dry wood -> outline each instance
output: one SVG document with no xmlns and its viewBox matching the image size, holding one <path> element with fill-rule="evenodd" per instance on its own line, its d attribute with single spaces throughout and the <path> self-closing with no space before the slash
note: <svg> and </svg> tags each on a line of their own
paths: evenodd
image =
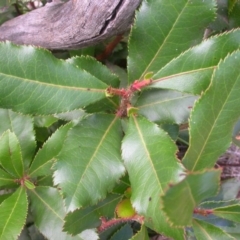
<svg viewBox="0 0 240 240">
<path fill-rule="evenodd" d="M 95 44 L 114 35 L 120 34 L 128 29 L 132 21 L 135 9 L 139 6 L 141 0 L 70 0 L 64 3 L 55 1 L 47 4 L 43 7 L 37 9 L 6 22 L 0 26 L 0 41 L 9 40 L 18 44 L 29 44 L 50 49 L 75 49 Z"/>
</svg>

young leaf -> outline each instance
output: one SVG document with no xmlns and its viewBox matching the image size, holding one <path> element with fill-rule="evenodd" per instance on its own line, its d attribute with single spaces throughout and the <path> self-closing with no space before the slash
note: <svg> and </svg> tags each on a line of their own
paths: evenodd
<svg viewBox="0 0 240 240">
<path fill-rule="evenodd" d="M 129 75 L 129 82 L 143 79 L 144 75 L 149 72 L 157 72 L 167 63 L 182 52 L 197 43 L 199 43 L 202 38 L 204 30 L 210 22 L 214 19 L 215 13 L 215 1 L 211 0 L 199 1 L 182 0 L 177 2 L 173 0 L 150 0 L 148 1 L 143 1 L 142 5 L 136 16 L 135 24 L 132 30 L 129 45 L 128 71 Z"/>
<path fill-rule="evenodd" d="M 132 206 L 131 201 L 130 203 L 130 199 L 122 199 L 124 200 L 120 201 L 116 207 L 116 212 L 118 217 L 121 218 L 130 218 L 137 214 L 136 213 Z"/>
<path fill-rule="evenodd" d="M 42 149 L 39 150 L 34 159 L 29 170 L 29 176 L 31 177 L 46 176 L 52 174 L 51 168 L 53 163 L 54 158 L 58 155 L 62 148 L 66 137 L 69 130 L 73 125 L 72 123 L 69 123 L 60 128 L 55 132 L 53 134 L 47 141 L 43 146 Z"/>
<path fill-rule="evenodd" d="M 95 114 L 86 118 L 70 130 L 62 150 L 57 159 L 58 159 L 54 168 L 56 170 L 54 174 L 54 183 L 59 185 L 62 189 L 68 211 L 72 211 L 78 208 L 87 206 L 91 204 L 96 204 L 101 199 L 105 197 L 107 192 L 113 189 L 116 182 L 124 173 L 125 169 L 121 160 L 120 145 L 121 147 L 121 125 L 120 120 L 113 115 L 101 114 Z"/>
<path fill-rule="evenodd" d="M 228 240 L 234 240 L 234 238 L 220 228 L 206 222 L 200 220 L 194 219 L 193 224 L 194 233 L 197 239 L 198 240 L 208 239 L 209 240 L 217 240 L 221 239 Z"/>
<path fill-rule="evenodd" d="M 132 190 L 132 195 L 131 200 L 133 207 L 139 214 L 144 216 L 147 224 L 149 223 L 153 225 L 153 229 L 175 239 L 183 239 L 183 231 L 174 229 L 171 228 L 167 222 L 165 217 L 160 207 L 160 195 L 162 195 L 169 182 L 178 182 L 181 178 L 181 173 L 183 172 L 183 168 L 176 158 L 176 154 L 177 150 L 176 146 L 169 136 L 155 124 L 141 117 L 131 117 L 126 134 L 123 140 L 122 149 L 122 154 L 130 179 Z"/>
<path fill-rule="evenodd" d="M 32 181 L 26 180 L 24 181 L 24 185 L 27 189 L 31 189 L 30 190 L 35 188 L 36 186 L 35 187 L 34 183 L 30 182 Z"/>
<path fill-rule="evenodd" d="M 147 91 L 143 92 L 137 101 L 135 105 L 138 109 L 138 113 L 143 115 L 150 120 L 155 122 L 162 123 L 175 123 L 179 124 L 186 123 L 188 119 L 190 112 L 191 108 L 193 105 L 197 97 L 193 96 L 174 91 L 166 90 L 160 90 L 154 89 L 156 90 Z"/>
<path fill-rule="evenodd" d="M 188 170 L 195 171 L 212 167 L 217 159 L 228 147 L 231 141 L 231 135 L 234 124 L 237 120 L 240 114 L 238 110 L 240 105 L 240 96 L 239 92 L 240 86 L 240 72 L 238 71 L 240 58 L 240 51 L 238 51 L 225 58 L 225 60 L 220 63 L 213 76 L 211 85 L 195 105 L 190 120 L 190 145 L 186 154 L 183 160 L 183 163 Z"/>
<path fill-rule="evenodd" d="M 13 112 L 13 111 L 5 109 L 0 109 L 0 135 L 4 132 L 9 129 L 10 131 L 15 133 L 19 141 L 19 143 L 21 147 L 22 155 L 25 167 L 29 167 L 29 165 L 35 152 L 36 145 L 35 140 L 35 134 L 33 128 L 33 121 L 31 117 L 29 116 L 25 116 L 21 114 Z"/>
<path fill-rule="evenodd" d="M 64 206 L 63 200 L 60 195 L 56 188 L 49 187 L 37 187 L 34 189 L 28 191 L 31 202 L 31 209 L 34 219 L 35 224 L 43 235 L 49 239 L 66 240 L 81 240 L 81 237 L 78 236 L 72 237 L 64 232 L 62 232 L 62 228 L 64 223 L 64 217 L 66 213 Z"/>
<path fill-rule="evenodd" d="M 236 222 L 240 223 L 240 204 L 234 204 L 236 205 L 232 205 L 218 208 L 213 209 L 213 214 L 220 217 Z"/>
<path fill-rule="evenodd" d="M 95 77 L 71 64 L 55 58 L 46 50 L 29 46 L 16 46 L 8 42 L 4 43 L 0 43 L 0 106 L 6 108 L 11 108 L 14 110 L 25 113 L 36 114 L 49 114 L 63 112 L 86 106 L 99 100 L 104 98 L 107 85 Z"/>
<path fill-rule="evenodd" d="M 130 240 L 149 240 L 148 232 L 146 227 L 144 226 L 146 225 L 142 225 L 141 228 Z"/>
<path fill-rule="evenodd" d="M 74 211 L 74 212 L 69 213 L 65 218 L 64 231 L 66 231 L 70 234 L 76 235 L 77 234 L 87 229 L 99 227 L 101 223 L 100 218 L 100 217 L 104 217 L 108 219 L 114 218 L 114 214 L 116 206 L 123 196 L 115 194 L 110 194 L 105 199 L 94 206 L 89 206 L 83 209 L 79 209 Z"/>
<path fill-rule="evenodd" d="M 188 174 L 184 180 L 172 187 L 170 187 L 162 198 L 163 202 L 163 209 L 167 216 L 170 222 L 175 226 L 179 227 L 192 226 L 192 217 L 194 209 L 199 203 L 205 199 L 210 197 L 216 195 L 219 189 L 219 184 L 221 171 L 217 170 L 210 170 L 205 172 Z"/>
<path fill-rule="evenodd" d="M 4 200 L 0 206 L 0 239 L 5 240 L 5 239 L 10 240 L 16 240 L 17 238 L 20 234 L 25 224 L 27 213 L 28 204 L 27 197 L 26 193 L 24 188 L 20 187 L 10 196 L 10 197 Z"/>
<path fill-rule="evenodd" d="M 235 31 L 226 33 L 219 35 L 215 36 L 204 41 L 200 44 L 192 48 L 181 55 L 177 58 L 173 60 L 153 76 L 154 81 L 150 88 L 162 88 L 171 89 L 183 92 L 195 94 L 199 95 L 209 86 L 212 74 L 214 70 L 217 66 L 219 64 L 220 60 L 225 58 L 228 54 L 233 52 L 239 48 L 240 36 L 240 30 L 235 30 Z"/>
<path fill-rule="evenodd" d="M 5 170 L 13 176 L 17 178 L 19 178 L 23 177 L 24 173 L 24 168 L 22 158 L 20 145 L 16 136 L 12 131 L 11 133 L 8 129 L 0 138 L 0 163 Z"/>
</svg>

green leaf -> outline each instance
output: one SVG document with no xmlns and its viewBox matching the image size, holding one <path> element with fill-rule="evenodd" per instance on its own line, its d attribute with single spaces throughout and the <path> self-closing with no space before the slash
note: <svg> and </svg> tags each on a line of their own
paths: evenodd
<svg viewBox="0 0 240 240">
<path fill-rule="evenodd" d="M 149 240 L 148 232 L 146 227 L 144 226 L 146 225 L 141 225 L 141 229 L 130 239 L 133 240 Z"/>
<path fill-rule="evenodd" d="M 107 67 L 95 59 L 95 58 L 87 56 L 82 56 L 80 57 L 74 57 L 67 60 L 67 62 L 72 64 L 78 67 L 79 68 L 84 70 L 88 72 L 95 77 L 108 85 L 116 88 L 119 86 L 119 80 L 117 76 L 111 72 L 109 70 Z"/>
<path fill-rule="evenodd" d="M 87 56 L 83 56 L 81 57 L 75 57 L 67 60 L 67 63 L 68 62 L 80 68 L 81 69 L 85 70 L 100 80 L 108 85 L 117 88 L 119 85 L 119 81 L 118 77 L 114 74 L 110 72 L 108 68 L 94 58 Z M 115 111 L 118 106 L 118 98 L 114 97 L 116 98 L 109 98 L 103 99 L 98 102 L 94 104 L 92 104 L 86 107 L 86 111 L 91 113 L 98 112 L 106 110 L 111 110 Z"/>
<path fill-rule="evenodd" d="M 24 168 L 22 158 L 20 145 L 16 136 L 12 131 L 11 133 L 8 129 L 0 138 L 0 162 L 3 168 L 9 173 L 13 176 L 19 178 L 23 177 L 24 173 Z"/>
<path fill-rule="evenodd" d="M 10 240 L 16 240 L 17 238 L 20 234 L 25 224 L 27 213 L 28 205 L 27 196 L 25 191 L 24 188 L 20 187 L 8 198 L 4 200 L 0 206 L 0 239 L 5 240 L 5 239 Z"/>
<path fill-rule="evenodd" d="M 33 128 L 33 121 L 31 117 L 29 116 L 25 116 L 21 114 L 13 112 L 13 111 L 5 109 L 0 109 L 0 135 L 4 132 L 9 129 L 11 131 L 15 133 L 19 141 L 21 148 L 24 165 L 27 168 L 32 160 L 32 159 L 35 152 L 36 145 L 35 140 L 35 134 Z"/>
<path fill-rule="evenodd" d="M 199 203 L 205 199 L 215 195 L 218 193 L 219 189 L 221 171 L 217 170 L 210 170 L 200 173 L 196 173 L 188 174 L 184 180 L 168 189 L 165 194 L 162 198 L 163 204 L 163 209 L 167 216 L 169 220 L 173 225 L 178 227 L 191 226 L 192 224 L 192 216 L 194 209 Z M 177 199 L 177 204 L 175 203 Z"/>
<path fill-rule="evenodd" d="M 228 8 L 229 14 L 233 9 L 238 0 L 228 0 Z"/>
<path fill-rule="evenodd" d="M 147 1 L 143 1 L 142 5 L 136 16 L 135 24 L 132 30 L 129 45 L 128 71 L 129 75 L 129 82 L 143 79 L 144 75 L 151 71 L 155 73 L 158 71 L 171 60 L 190 47 L 200 42 L 202 38 L 204 30 L 210 22 L 214 19 L 215 13 L 215 1 L 211 0 L 200 1 L 200 0 L 191 1 L 187 0 L 181 0 L 177 2 L 173 0 L 151 0 Z"/>
<path fill-rule="evenodd" d="M 219 192 L 217 196 L 216 196 L 212 198 L 206 200 L 208 201 L 223 201 L 228 202 L 234 199 L 237 199 L 238 194 L 240 190 L 240 181 L 236 180 L 238 179 L 233 179 L 224 180 L 226 181 L 221 181 L 221 187 Z"/>
<path fill-rule="evenodd" d="M 85 230 L 86 229 L 95 228 L 101 225 L 100 217 L 104 217 L 108 219 L 114 218 L 115 210 L 116 206 L 123 196 L 115 194 L 111 194 L 107 196 L 107 198 L 102 201 L 100 201 L 97 205 L 93 206 L 89 206 L 85 208 L 76 210 L 75 211 L 68 214 L 65 219 L 64 230 L 71 234 L 75 235 Z"/>
<path fill-rule="evenodd" d="M 135 105 L 138 109 L 138 113 L 143 115 L 150 120 L 155 122 L 162 123 L 174 123 L 181 124 L 187 122 L 190 112 L 196 98 L 197 97 L 193 96 L 174 91 L 153 89 L 155 90 L 147 91 L 143 92 L 137 101 Z"/>
<path fill-rule="evenodd" d="M 226 219 L 236 222 L 240 223 L 240 204 L 234 204 L 236 205 L 232 205 L 218 208 L 212 209 L 214 210 L 213 213 L 215 215 L 223 218 Z"/>
<path fill-rule="evenodd" d="M 35 188 L 36 187 L 31 181 L 27 180 L 24 181 L 24 185 L 27 189 L 31 189 L 30 190 Z"/>
<path fill-rule="evenodd" d="M 0 168 L 0 187 L 9 186 L 9 187 L 16 186 L 15 179 L 12 175 L 6 172 Z"/>
<path fill-rule="evenodd" d="M 179 129 L 180 129 L 178 124 L 161 124 L 160 127 L 171 137 L 173 141 L 177 141 L 179 133 Z"/>
<path fill-rule="evenodd" d="M 240 74 L 239 70 L 240 52 L 239 50 L 228 57 L 218 65 L 218 67 L 214 73 L 211 84 L 207 91 L 206 91 L 195 105 L 190 120 L 190 145 L 186 154 L 183 160 L 183 164 L 191 171 L 195 171 L 207 168 L 213 167 L 218 157 L 229 147 L 231 140 L 232 129 L 240 114 L 238 110 L 240 105 L 240 96 L 239 92 L 240 86 Z"/>
<path fill-rule="evenodd" d="M 67 121 L 71 121 L 75 124 L 77 124 L 86 114 L 84 110 L 80 109 L 78 109 L 68 112 L 56 114 L 54 116 L 62 120 Z"/>
<path fill-rule="evenodd" d="M 36 114 L 49 114 L 69 111 L 86 106 L 99 100 L 104 98 L 107 85 L 95 77 L 85 71 L 80 69 L 73 65 L 62 60 L 59 60 L 54 57 L 46 50 L 29 46 L 16 46 L 8 42 L 4 43 L 0 43 L 0 106 L 4 108 L 11 108 L 14 110 L 25 113 Z"/>
<path fill-rule="evenodd" d="M 53 180 L 52 175 L 47 175 L 49 176 L 44 176 L 37 178 L 37 185 L 40 186 L 51 186 L 52 188 L 53 184 Z"/>
<path fill-rule="evenodd" d="M 239 14 L 240 8 L 240 2 L 238 1 L 236 1 L 236 5 L 235 3 L 234 7 L 230 13 L 228 19 L 229 24 L 231 28 L 238 28 L 240 25 L 240 18 Z"/>
<path fill-rule="evenodd" d="M 192 48 L 181 55 L 177 58 L 173 60 L 153 76 L 154 81 L 150 88 L 162 88 L 171 89 L 183 92 L 195 94 L 199 95 L 209 86 L 211 79 L 212 73 L 219 63 L 221 59 L 225 58 L 229 54 L 240 48 L 240 30 L 235 30 L 235 31 L 218 35 L 204 41 L 200 44 Z"/>
<path fill-rule="evenodd" d="M 71 57 L 76 56 L 94 56 L 95 54 L 95 50 L 96 46 L 90 46 L 82 49 L 72 50 L 68 50 L 69 54 Z"/>
<path fill-rule="evenodd" d="M 34 159 L 29 170 L 29 177 L 46 176 L 52 174 L 52 172 L 51 168 L 53 164 L 54 158 L 58 155 L 62 148 L 68 132 L 69 130 L 73 125 L 72 123 L 69 123 L 60 128 L 55 132 L 53 134 L 45 143 L 41 149 L 39 150 Z"/>
<path fill-rule="evenodd" d="M 130 239 L 133 235 L 133 231 L 130 225 L 128 224 L 126 224 L 122 227 L 111 236 L 110 240 L 117 240 Z"/>
<path fill-rule="evenodd" d="M 222 227 L 222 229 L 232 236 L 236 238 L 234 239 L 240 239 L 240 224 L 235 224 L 235 226 L 233 227 Z"/>
<path fill-rule="evenodd" d="M 183 172 L 183 168 L 180 163 L 176 158 L 177 147 L 168 135 L 155 124 L 141 117 L 131 117 L 122 146 L 122 154 L 129 176 L 131 184 L 132 192 L 131 202 L 133 207 L 139 214 L 144 216 L 147 224 L 151 224 L 153 229 L 167 236 L 169 236 L 175 239 L 183 239 L 183 231 L 174 229 L 171 228 L 167 222 L 165 217 L 160 207 L 160 195 L 162 195 L 169 182 L 178 182 L 181 178 L 181 173 Z"/>
<path fill-rule="evenodd" d="M 63 200 L 59 192 L 55 188 L 49 187 L 37 187 L 33 190 L 28 191 L 31 202 L 31 209 L 34 219 L 35 224 L 43 235 L 49 239 L 66 240 L 81 240 L 80 236 L 73 237 L 68 235 L 64 232 L 62 232 L 62 228 L 64 223 L 64 217 L 66 213 L 64 206 Z"/>
<path fill-rule="evenodd" d="M 43 127 L 46 128 L 50 127 L 50 126 L 58 120 L 56 117 L 50 116 L 35 116 L 34 119 L 34 124 L 36 127 L 43 128 Z"/>
<path fill-rule="evenodd" d="M 193 227 L 195 235 L 197 239 L 198 240 L 208 239 L 209 240 L 217 240 L 221 239 L 228 240 L 234 240 L 234 238 L 220 228 L 206 222 L 200 220 L 194 219 L 193 223 Z"/>
<path fill-rule="evenodd" d="M 120 145 L 121 147 L 121 123 L 119 119 L 113 115 L 101 114 L 95 114 L 86 118 L 70 130 L 65 142 L 62 150 L 58 157 L 58 161 L 54 167 L 55 171 L 54 176 L 54 183 L 59 185 L 62 189 L 68 211 L 72 211 L 78 208 L 87 206 L 92 204 L 96 204 L 99 200 L 105 197 L 107 192 L 113 189 L 116 182 L 124 173 L 125 169 L 121 160 Z"/>
</svg>

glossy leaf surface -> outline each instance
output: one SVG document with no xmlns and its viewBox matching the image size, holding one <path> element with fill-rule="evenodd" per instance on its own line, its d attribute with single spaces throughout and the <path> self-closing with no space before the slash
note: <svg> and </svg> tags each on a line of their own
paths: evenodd
<svg viewBox="0 0 240 240">
<path fill-rule="evenodd" d="M 196 98 L 197 97 L 193 96 L 174 91 L 164 90 L 152 90 L 143 92 L 137 101 L 135 106 L 138 108 L 138 113 L 143 115 L 150 120 L 155 122 L 162 123 L 174 123 L 181 124 L 187 122 L 190 112 Z"/>
<path fill-rule="evenodd" d="M 104 98 L 107 85 L 92 75 L 74 66 L 74 65 L 55 58 L 47 51 L 42 49 L 34 48 L 30 46 L 23 46 L 19 47 L 8 42 L 6 43 L 0 43 L 0 106 L 4 108 L 9 108 L 23 113 L 48 114 L 63 112 L 86 106 L 99 100 Z"/>
<path fill-rule="evenodd" d="M 106 66 L 101 63 L 94 58 L 87 56 L 83 56 L 79 57 L 74 57 L 70 59 L 67 60 L 67 62 L 72 64 L 76 66 L 81 69 L 83 69 L 88 72 L 92 75 L 108 85 L 116 88 L 119 84 L 119 80 L 117 76 L 111 72 L 109 70 Z"/>
<path fill-rule="evenodd" d="M 183 164 L 191 171 L 195 171 L 207 168 L 213 167 L 216 160 L 228 147 L 231 141 L 231 133 L 235 123 L 239 117 L 240 103 L 240 96 L 239 92 L 240 88 L 240 73 L 238 70 L 240 58 L 240 53 L 238 50 L 220 63 L 213 76 L 212 82 L 210 86 L 195 105 L 190 120 L 190 145 L 186 154 L 183 160 Z"/>
<path fill-rule="evenodd" d="M 162 198 L 164 207 L 163 209 L 167 216 L 170 222 L 175 226 L 181 227 L 188 226 L 192 226 L 192 217 L 194 209 L 199 203 L 205 199 L 213 196 L 217 194 L 219 189 L 220 180 L 220 176 L 221 172 L 218 170 L 213 170 L 211 171 L 205 171 L 207 172 L 189 174 L 184 180 L 172 187 L 170 187 Z"/>
<path fill-rule="evenodd" d="M 204 29 L 214 19 L 215 13 L 215 1 L 211 0 L 202 1 L 198 0 L 191 1 L 187 0 L 179 0 L 177 3 L 173 0 L 151 0 L 147 1 L 143 1 L 139 11 L 136 15 L 135 25 L 132 30 L 129 45 L 128 70 L 129 76 L 129 82 L 133 82 L 134 80 L 143 79 L 144 75 L 149 72 L 153 72 L 155 73 L 171 60 L 190 47 L 200 42 L 201 41 Z"/>
<path fill-rule="evenodd" d="M 37 187 L 33 190 L 29 190 L 29 195 L 31 202 L 31 210 L 35 220 L 35 224 L 43 235 L 49 239 L 68 240 L 81 240 L 81 237 L 78 236 L 72 237 L 64 232 L 62 232 L 62 228 L 64 223 L 64 217 L 66 212 L 63 201 L 59 192 L 55 188 L 49 187 Z"/>
<path fill-rule="evenodd" d="M 82 56 L 80 57 L 74 57 L 70 59 L 67 60 L 67 62 L 77 66 L 81 69 L 85 70 L 98 79 L 110 86 L 117 88 L 119 85 L 119 81 L 118 76 L 114 74 L 110 72 L 110 71 L 106 66 L 99 62 L 94 58 L 87 56 Z M 106 98 L 101 100 L 86 107 L 85 110 L 90 113 L 100 112 L 105 110 L 109 112 L 111 109 L 113 112 L 117 109 L 118 105 L 118 99 L 119 98 L 116 97 L 112 98 Z"/>
<path fill-rule="evenodd" d="M 169 182 L 175 182 L 181 179 L 181 173 L 183 172 L 183 168 L 176 158 L 176 146 L 169 136 L 155 124 L 150 122 L 144 118 L 138 117 L 131 117 L 122 146 L 122 154 L 130 179 L 132 190 L 132 195 L 131 199 L 132 205 L 136 212 L 145 217 L 146 222 L 150 221 L 153 226 L 153 228 L 167 236 L 170 236 L 177 239 L 183 239 L 183 232 L 180 230 L 172 229 L 166 221 L 166 219 L 160 208 L 160 195 L 162 195 Z"/>
<path fill-rule="evenodd" d="M 95 114 L 86 118 L 70 130 L 56 164 L 55 166 L 54 183 L 59 185 L 63 192 L 68 211 L 72 211 L 80 207 L 95 204 L 101 199 L 105 197 L 107 192 L 113 189 L 116 182 L 124 173 L 125 169 L 121 160 L 120 145 L 121 147 L 121 125 L 120 120 L 113 115 L 101 114 Z"/>
<path fill-rule="evenodd" d="M 21 152 L 20 145 L 16 136 L 13 132 L 7 131 L 0 137 L 0 162 L 3 168 L 14 177 L 19 178 L 23 177 L 24 173 L 24 169 Z"/>
<path fill-rule="evenodd" d="M 25 167 L 28 167 L 30 163 L 35 152 L 36 145 L 35 140 L 35 134 L 33 128 L 33 121 L 31 117 L 29 116 L 25 116 L 21 114 L 13 112 L 13 111 L 5 109 L 0 109 L 0 135 L 9 129 L 10 131 L 15 133 L 19 141 L 19 143 L 21 147 L 22 155 Z"/>
<path fill-rule="evenodd" d="M 51 168 L 53 164 L 54 158 L 58 155 L 62 148 L 66 137 L 69 130 L 73 125 L 74 124 L 70 123 L 60 128 L 55 132 L 53 134 L 47 141 L 40 150 L 39 150 L 34 159 L 29 170 L 29 177 L 45 176 L 50 175 L 52 172 Z"/>
<path fill-rule="evenodd" d="M 27 214 L 28 205 L 27 196 L 25 191 L 23 187 L 19 187 L 11 196 L 4 200 L 0 206 L 0 239 L 5 240 L 5 239 L 10 240 L 16 240 L 24 226 L 26 220 Z"/>
<path fill-rule="evenodd" d="M 115 194 L 111 194 L 106 197 L 107 198 L 102 201 L 100 201 L 97 205 L 93 206 L 91 206 L 81 209 L 75 210 L 75 211 L 68 214 L 65 219 L 64 230 L 73 235 L 77 234 L 87 229 L 99 227 L 101 223 L 100 218 L 100 217 L 104 217 L 108 219 L 114 218 L 114 214 L 116 206 L 123 196 Z"/>
<path fill-rule="evenodd" d="M 183 92 L 195 94 L 199 95 L 209 86 L 213 72 L 221 60 L 225 58 L 229 54 L 240 48 L 240 30 L 236 30 L 233 32 L 225 33 L 221 35 L 215 36 L 202 42 L 201 44 L 192 48 L 173 60 L 153 76 L 154 82 L 151 86 L 151 88 L 162 88 L 171 89 Z"/>
<path fill-rule="evenodd" d="M 194 219 L 193 224 L 194 233 L 197 239 L 198 240 L 208 239 L 209 240 L 217 240 L 221 239 L 228 240 L 234 240 L 234 238 L 220 228 L 206 222 L 200 220 Z"/>
</svg>

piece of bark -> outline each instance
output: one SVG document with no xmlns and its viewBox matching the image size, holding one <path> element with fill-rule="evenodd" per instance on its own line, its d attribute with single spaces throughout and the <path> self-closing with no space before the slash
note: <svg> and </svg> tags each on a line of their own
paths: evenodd
<svg viewBox="0 0 240 240">
<path fill-rule="evenodd" d="M 133 19 L 134 12 L 142 0 L 71 0 L 65 3 L 57 2 L 47 3 L 45 6 L 10 20 L 0 26 L 0 41 L 9 40 L 18 44 L 29 44 L 50 49 L 76 49 L 95 44 L 112 36 L 122 33 L 128 29 Z"/>
</svg>

